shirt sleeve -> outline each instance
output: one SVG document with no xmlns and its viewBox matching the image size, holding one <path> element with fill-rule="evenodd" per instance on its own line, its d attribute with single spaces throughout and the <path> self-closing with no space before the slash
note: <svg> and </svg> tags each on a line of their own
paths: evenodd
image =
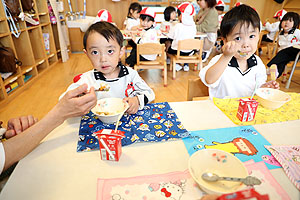
<svg viewBox="0 0 300 200">
<path fill-rule="evenodd" d="M 204 68 L 200 70 L 199 75 L 199 76 L 204 84 L 208 87 L 210 87 L 214 88 L 218 86 L 222 76 L 222 74 L 217 81 L 211 84 L 208 84 L 205 79 L 206 75 L 208 69 L 212 67 L 220 58 L 223 55 L 221 54 L 219 55 L 218 55 L 212 58 L 208 65 L 204 67 Z"/>
<path fill-rule="evenodd" d="M 135 90 L 135 91 L 132 95 L 138 97 L 140 105 L 139 106 L 139 110 L 143 109 L 145 105 L 151 102 L 155 99 L 155 95 L 154 92 L 147 84 L 139 75 L 136 71 L 133 70 L 131 73 L 135 73 L 133 75 L 133 82 Z"/>
<path fill-rule="evenodd" d="M 4 167 L 5 161 L 5 154 L 3 145 L 1 141 L 0 142 L 0 175 L 2 172 Z"/>
<path fill-rule="evenodd" d="M 88 90 L 87 88 L 88 92 L 92 86 L 96 89 L 99 89 L 99 84 L 97 87 L 95 80 L 92 76 L 93 76 L 93 71 L 88 71 L 90 72 L 83 73 L 81 77 L 76 83 L 72 83 L 67 89 L 59 98 L 59 100 L 69 91 L 75 89 L 81 85 L 85 83 L 88 85 Z"/>
</svg>

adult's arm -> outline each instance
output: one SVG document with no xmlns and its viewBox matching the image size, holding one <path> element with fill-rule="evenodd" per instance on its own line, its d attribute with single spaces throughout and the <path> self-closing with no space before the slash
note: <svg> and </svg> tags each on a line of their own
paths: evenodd
<svg viewBox="0 0 300 200">
<path fill-rule="evenodd" d="M 91 88 L 90 92 L 82 96 L 79 95 L 87 92 L 87 86 L 86 84 L 77 88 L 66 93 L 62 99 L 57 103 L 49 113 L 47 113 L 45 117 L 35 124 L 27 129 L 23 132 L 3 142 L 3 145 L 5 153 L 5 159 L 4 170 L 24 157 L 29 153 L 36 147 L 38 146 L 42 139 L 46 137 L 51 131 L 64 122 L 68 118 L 73 117 L 80 116 L 89 112 L 96 104 L 97 99 L 93 88 Z"/>
</svg>

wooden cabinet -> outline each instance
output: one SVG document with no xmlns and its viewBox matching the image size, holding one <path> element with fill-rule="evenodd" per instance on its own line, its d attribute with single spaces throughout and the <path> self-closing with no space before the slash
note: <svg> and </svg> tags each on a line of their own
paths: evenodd
<svg viewBox="0 0 300 200">
<path fill-rule="evenodd" d="M 54 32 L 53 31 L 48 11 L 47 0 L 33 0 L 35 13 L 33 17 L 39 20 L 40 24 L 36 26 L 31 26 L 22 21 L 17 22 L 17 26 L 20 32 L 20 36 L 17 38 L 12 34 L 9 27 L 9 23 L 5 15 L 2 3 L 0 3 L 0 42 L 5 46 L 13 49 L 18 60 L 22 61 L 22 65 L 17 67 L 17 72 L 5 79 L 0 78 L 0 105 L 2 105 L 21 92 L 26 88 L 40 75 L 52 66 L 58 61 L 60 53 L 59 45 L 56 44 L 55 39 L 58 40 L 54 35 L 58 33 Z M 44 38 L 48 38 L 48 42 L 45 43 Z"/>
</svg>

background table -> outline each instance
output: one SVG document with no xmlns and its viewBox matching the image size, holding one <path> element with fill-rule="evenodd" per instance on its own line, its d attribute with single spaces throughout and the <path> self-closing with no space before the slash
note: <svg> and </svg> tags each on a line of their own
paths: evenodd
<svg viewBox="0 0 300 200">
<path fill-rule="evenodd" d="M 74 118 L 67 121 L 56 129 L 32 152 L 22 160 L 18 164 L 0 195 L 0 199 L 26 199 L 30 200 L 77 199 L 96 199 L 96 190 L 97 178 L 109 178 L 128 177 L 155 174 L 160 174 L 175 171 L 183 171 L 187 169 L 189 156 L 182 140 L 157 143 L 143 143 L 135 144 L 122 148 L 122 155 L 119 162 L 100 161 L 99 151 L 77 153 L 76 149 L 78 137 L 79 122 L 80 118 Z M 202 101 L 176 102 L 170 104 L 188 131 L 231 127 L 237 126 L 232 122 L 209 100 Z M 256 125 L 254 126 L 272 145 L 280 145 L 299 144 L 300 120 L 273 124 Z M 287 177 L 282 169 L 271 170 L 272 174 L 281 185 L 285 189 L 292 199 L 300 199 L 300 193 Z"/>
</svg>

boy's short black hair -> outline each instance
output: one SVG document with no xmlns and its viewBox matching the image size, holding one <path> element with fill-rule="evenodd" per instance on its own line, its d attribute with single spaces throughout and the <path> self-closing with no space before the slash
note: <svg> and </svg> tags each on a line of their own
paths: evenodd
<svg viewBox="0 0 300 200">
<path fill-rule="evenodd" d="M 223 13 L 224 9 L 224 6 L 215 6 L 215 9 L 219 11 L 222 11 Z"/>
<path fill-rule="evenodd" d="M 225 14 L 222 20 L 220 28 L 221 36 L 225 38 L 229 35 L 238 23 L 245 24 L 249 25 L 248 26 L 252 25 L 254 28 L 258 28 L 260 31 L 260 19 L 258 13 L 251 7 L 247 5 L 243 4 L 241 5 L 233 8 Z"/>
<path fill-rule="evenodd" d="M 148 15 L 141 14 L 140 17 L 141 20 L 143 21 L 147 20 L 145 21 L 153 21 L 154 22 L 155 21 L 154 18 Z"/>
<path fill-rule="evenodd" d="M 281 21 L 280 20 L 279 31 L 281 28 L 282 21 L 286 21 L 291 20 L 294 22 L 293 29 L 299 28 L 300 19 L 299 18 L 299 14 L 294 12 L 287 12 L 283 17 Z"/>
<path fill-rule="evenodd" d="M 170 16 L 172 12 L 176 12 L 176 10 L 173 6 L 169 6 L 165 8 L 167 9 L 164 10 L 164 17 L 165 21 L 170 21 Z"/>
<path fill-rule="evenodd" d="M 102 21 L 101 21 L 91 25 L 85 33 L 83 39 L 83 45 L 85 50 L 86 48 L 87 39 L 90 34 L 90 33 L 95 32 L 99 33 L 101 35 L 108 41 L 111 39 L 112 39 L 116 40 L 120 47 L 120 49 L 123 45 L 123 36 L 120 30 L 114 25 L 108 22 Z"/>
<path fill-rule="evenodd" d="M 127 17 L 130 17 L 131 13 L 130 14 L 130 10 L 136 11 L 137 10 L 139 14 L 141 12 L 142 8 L 142 7 L 138 2 L 134 2 L 130 4 L 128 11 Z"/>
</svg>

